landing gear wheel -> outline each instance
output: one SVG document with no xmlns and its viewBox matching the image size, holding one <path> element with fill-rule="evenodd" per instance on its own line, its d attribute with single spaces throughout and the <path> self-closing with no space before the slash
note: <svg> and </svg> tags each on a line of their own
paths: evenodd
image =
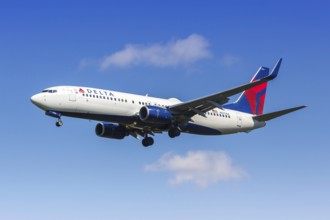
<svg viewBox="0 0 330 220">
<path fill-rule="evenodd" d="M 142 142 L 143 146 L 146 147 L 150 146 L 154 144 L 154 141 L 152 137 L 147 137 L 143 139 Z"/>
<path fill-rule="evenodd" d="M 147 141 L 149 145 L 150 146 L 154 144 L 154 139 L 152 137 L 148 137 L 147 140 Z"/>
<path fill-rule="evenodd" d="M 63 124 L 64 123 L 60 120 L 56 122 L 56 126 L 59 127 L 61 127 Z"/>
<path fill-rule="evenodd" d="M 176 129 L 177 128 L 173 128 L 169 130 L 168 133 L 168 134 L 170 138 L 174 138 L 178 136 L 180 136 L 181 133 L 180 130 Z"/>
</svg>

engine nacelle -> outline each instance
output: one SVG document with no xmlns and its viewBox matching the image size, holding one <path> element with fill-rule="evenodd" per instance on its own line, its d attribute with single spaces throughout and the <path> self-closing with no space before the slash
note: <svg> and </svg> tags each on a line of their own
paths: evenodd
<svg viewBox="0 0 330 220">
<path fill-rule="evenodd" d="M 98 123 L 95 128 L 95 132 L 97 136 L 102 137 L 116 139 L 122 139 L 129 134 L 128 130 L 123 126 L 109 123 Z"/>
<path fill-rule="evenodd" d="M 173 116 L 169 110 L 156 106 L 144 106 L 140 109 L 139 114 L 139 116 L 142 121 L 151 123 L 160 124 L 166 124 L 171 123 Z"/>
</svg>

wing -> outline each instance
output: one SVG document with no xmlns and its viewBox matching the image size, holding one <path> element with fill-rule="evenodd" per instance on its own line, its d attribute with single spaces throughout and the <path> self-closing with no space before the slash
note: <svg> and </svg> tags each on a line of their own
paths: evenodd
<svg viewBox="0 0 330 220">
<path fill-rule="evenodd" d="M 222 109 L 222 105 L 228 102 L 230 96 L 232 96 L 242 92 L 246 90 L 257 86 L 265 82 L 269 81 L 273 79 L 277 76 L 282 59 L 280 59 L 275 66 L 272 72 L 267 76 L 256 81 L 243 85 L 221 92 L 217 93 L 190 101 L 177 104 L 170 106 L 169 109 L 171 113 L 175 115 L 180 116 L 182 121 L 186 120 L 190 120 L 190 118 L 197 114 L 206 117 L 204 113 L 215 108 L 219 108 Z"/>
</svg>

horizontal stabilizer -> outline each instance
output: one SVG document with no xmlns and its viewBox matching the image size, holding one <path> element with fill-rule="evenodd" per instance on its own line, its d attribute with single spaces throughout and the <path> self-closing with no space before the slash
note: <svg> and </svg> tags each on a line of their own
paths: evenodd
<svg viewBox="0 0 330 220">
<path fill-rule="evenodd" d="M 300 109 L 307 107 L 305 106 L 298 106 L 300 107 L 296 107 L 288 109 L 278 111 L 265 114 L 256 116 L 253 117 L 253 119 L 260 121 L 268 121 L 278 117 L 282 116 L 291 112 L 296 111 Z"/>
</svg>

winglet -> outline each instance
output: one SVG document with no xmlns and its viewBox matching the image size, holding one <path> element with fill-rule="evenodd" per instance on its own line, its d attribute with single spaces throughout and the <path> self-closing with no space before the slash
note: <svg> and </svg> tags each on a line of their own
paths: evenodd
<svg viewBox="0 0 330 220">
<path fill-rule="evenodd" d="M 271 72 L 265 79 L 270 80 L 271 80 L 277 77 L 280 67 L 281 66 L 282 58 L 280 58 L 274 67 Z"/>
</svg>

